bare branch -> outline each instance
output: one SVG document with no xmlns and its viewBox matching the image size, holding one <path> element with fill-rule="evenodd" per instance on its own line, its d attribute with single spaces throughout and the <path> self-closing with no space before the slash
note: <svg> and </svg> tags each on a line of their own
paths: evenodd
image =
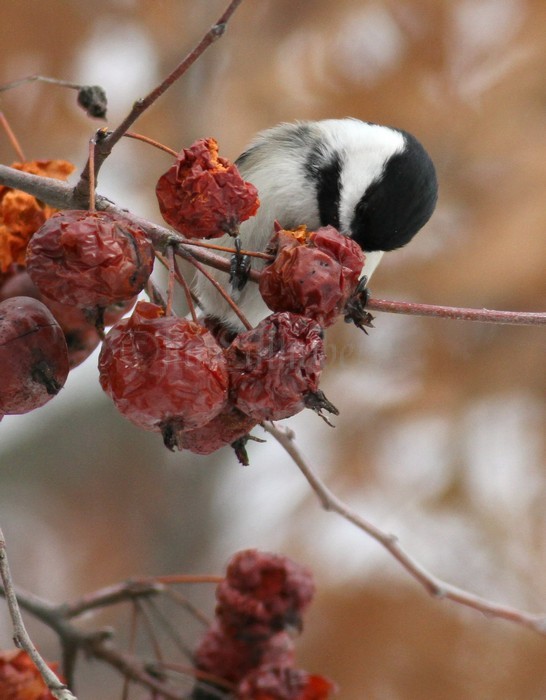
<svg viewBox="0 0 546 700">
<path fill-rule="evenodd" d="M 370 298 L 365 305 L 367 310 L 489 323 L 520 325 L 546 325 L 546 312 L 519 312 L 442 306 L 385 300 Z M 188 241 L 182 234 L 142 218 L 120 207 L 105 197 L 97 194 L 95 204 L 97 210 L 106 210 L 129 219 L 146 233 L 154 246 L 160 250 L 165 250 L 170 246 L 174 246 L 176 253 L 189 260 L 194 260 L 230 274 L 230 262 L 228 258 L 212 253 L 212 246 L 198 246 L 192 241 Z M 13 188 L 22 190 L 59 209 L 78 209 L 87 206 L 88 193 L 82 199 L 70 185 L 62 181 L 26 173 L 0 164 L 0 183 Z M 250 269 L 249 280 L 258 283 L 260 276 L 260 271 Z"/>
<path fill-rule="evenodd" d="M 0 528 L 0 575 L 8 608 L 12 622 L 14 637 L 14 642 L 17 647 L 24 649 L 36 666 L 45 683 L 53 695 L 59 700 L 77 700 L 64 683 L 62 683 L 52 669 L 48 666 L 35 647 L 26 630 L 21 614 L 14 588 L 8 561 L 4 535 Z"/>
<path fill-rule="evenodd" d="M 204 51 L 224 34 L 228 22 L 242 0 L 231 0 L 227 8 L 218 20 L 210 28 L 197 45 L 164 80 L 145 97 L 136 101 L 129 113 L 121 123 L 98 145 L 95 156 L 95 165 L 94 170 L 96 178 L 102 164 L 110 154 L 114 146 L 125 134 L 141 115 L 173 84 L 183 75 L 204 52 Z M 77 196 L 84 197 L 89 190 L 89 183 L 90 165 L 88 161 L 82 173 L 80 180 L 75 189 Z"/>
<path fill-rule="evenodd" d="M 277 440 L 294 461 L 316 494 L 325 510 L 336 512 L 382 545 L 401 565 L 431 596 L 441 599 L 449 600 L 480 612 L 488 616 L 504 619 L 530 629 L 546 637 L 546 614 L 533 614 L 508 606 L 496 603 L 455 586 L 440 579 L 428 571 L 401 546 L 396 535 L 385 532 L 359 515 L 333 493 L 307 463 L 294 443 L 294 435 L 292 431 L 279 428 L 270 423 L 265 423 L 261 426 Z"/>
<path fill-rule="evenodd" d="M 520 312 L 454 307 L 374 299 L 370 299 L 365 306 L 367 310 L 379 311 L 402 314 L 434 317 L 458 320 L 500 324 L 523 325 L 546 325 L 546 312 Z"/>
</svg>

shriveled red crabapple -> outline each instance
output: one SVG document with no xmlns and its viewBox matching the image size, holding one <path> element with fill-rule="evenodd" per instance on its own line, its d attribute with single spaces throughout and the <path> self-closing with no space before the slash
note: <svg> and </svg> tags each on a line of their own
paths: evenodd
<svg viewBox="0 0 546 700">
<path fill-rule="evenodd" d="M 274 311 L 289 311 L 304 315 L 315 320 L 325 327 L 333 324 L 343 310 L 357 286 L 365 258 L 358 244 L 332 227 L 328 226 L 309 233 L 304 226 L 294 231 L 278 230 L 269 244 L 268 251 L 276 256 L 272 262 L 264 267 L 260 277 L 259 288 L 264 301 Z"/>
<path fill-rule="evenodd" d="M 102 387 L 125 417 L 144 429 L 161 432 L 166 445 L 172 450 L 177 444 L 176 439 L 177 431 L 197 428 L 212 420 L 225 406 L 227 399 L 228 375 L 224 354 L 209 331 L 199 324 L 174 316 L 166 316 L 162 308 L 149 302 L 138 302 L 131 316 L 120 321 L 111 328 L 103 343 L 99 359 L 100 382 Z"/>
<path fill-rule="evenodd" d="M 66 380 L 69 369 L 67 345 L 61 328 L 47 307 L 38 300 L 28 297 L 13 297 L 0 302 L 0 414 L 20 414 L 28 412 L 45 404 L 59 392 Z"/>
<path fill-rule="evenodd" d="M 66 210 L 55 214 L 43 224 L 30 240 L 27 251 L 27 268 L 31 278 L 43 295 L 62 304 L 73 305 L 88 309 L 107 307 L 111 304 L 129 300 L 143 289 L 151 273 L 154 259 L 153 248 L 142 231 L 130 221 L 119 215 L 103 211 Z"/>
<path fill-rule="evenodd" d="M 306 317 L 288 312 L 271 314 L 253 329 L 239 334 L 226 351 L 230 380 L 230 397 L 237 408 L 257 421 L 266 420 L 277 420 L 294 415 L 308 405 L 318 412 L 323 408 L 334 413 L 338 412 L 319 390 L 319 380 L 325 361 L 322 330 L 318 323 Z"/>
</svg>

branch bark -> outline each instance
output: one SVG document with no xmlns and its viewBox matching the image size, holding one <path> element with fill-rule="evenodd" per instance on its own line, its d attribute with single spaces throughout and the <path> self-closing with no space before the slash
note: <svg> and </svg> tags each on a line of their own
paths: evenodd
<svg viewBox="0 0 546 700">
<path fill-rule="evenodd" d="M 261 426 L 277 440 L 298 467 L 317 496 L 323 508 L 336 513 L 365 533 L 384 547 L 405 570 L 416 581 L 432 596 L 439 599 L 450 600 L 458 604 L 478 611 L 488 616 L 503 619 L 530 629 L 546 637 L 546 614 L 534 614 L 494 602 L 453 585 L 433 575 L 409 554 L 400 544 L 397 535 L 385 532 L 361 516 L 335 495 L 308 464 L 295 444 L 293 432 L 287 429 L 281 429 L 269 423 L 265 423 Z"/>
<path fill-rule="evenodd" d="M 177 80 L 188 71 L 193 64 L 204 52 L 210 46 L 220 38 L 225 32 L 228 22 L 242 0 L 231 0 L 228 6 L 217 21 L 206 33 L 201 40 L 166 78 L 145 97 L 136 101 L 129 113 L 120 124 L 97 143 L 93 169 L 95 182 L 101 166 L 109 155 L 115 145 L 125 134 L 141 115 Z M 84 202 L 89 193 L 90 183 L 90 162 L 88 161 L 75 188 L 75 195 Z"/>
<path fill-rule="evenodd" d="M 13 637 L 15 645 L 25 650 L 36 666 L 46 685 L 57 700 L 78 700 L 46 663 L 35 647 L 29 636 L 23 621 L 14 587 L 7 556 L 6 544 L 2 530 L 0 528 L 0 577 L 2 581 L 5 596 L 13 627 Z"/>
<path fill-rule="evenodd" d="M 517 312 L 442 306 L 376 299 L 368 299 L 366 309 L 374 311 L 435 317 L 488 323 L 520 325 L 546 325 L 546 312 Z M 230 274 L 230 262 L 228 258 L 216 254 L 205 248 L 195 246 L 179 233 L 138 216 L 117 205 L 104 196 L 97 194 L 95 205 L 97 210 L 107 210 L 125 217 L 143 229 L 156 249 L 163 251 L 169 246 L 173 246 L 176 253 L 184 258 L 197 261 Z M 13 188 L 22 190 L 59 209 L 72 209 L 85 208 L 87 195 L 83 199 L 70 185 L 64 182 L 23 172 L 0 164 L 0 183 Z M 251 270 L 249 280 L 257 284 L 260 275 L 259 271 Z"/>
</svg>

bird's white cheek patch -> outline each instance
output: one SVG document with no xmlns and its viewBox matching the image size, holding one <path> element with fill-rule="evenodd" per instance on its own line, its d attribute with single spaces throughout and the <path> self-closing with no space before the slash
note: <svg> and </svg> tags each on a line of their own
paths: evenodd
<svg viewBox="0 0 546 700">
<path fill-rule="evenodd" d="M 365 253 L 366 258 L 361 277 L 362 276 L 366 276 L 369 280 L 382 258 L 384 251 L 372 251 L 374 252 Z"/>
</svg>

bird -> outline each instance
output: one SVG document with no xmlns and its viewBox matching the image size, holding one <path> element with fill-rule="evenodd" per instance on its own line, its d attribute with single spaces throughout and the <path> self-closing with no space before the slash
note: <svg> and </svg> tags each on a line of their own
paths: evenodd
<svg viewBox="0 0 546 700">
<path fill-rule="evenodd" d="M 257 214 L 240 224 L 239 234 L 241 249 L 263 252 L 278 225 L 285 229 L 295 229 L 303 224 L 310 230 L 329 225 L 356 241 L 366 255 L 362 276 L 369 280 L 384 254 L 405 246 L 429 220 L 437 204 L 438 186 L 435 168 L 430 156 L 417 138 L 403 129 L 348 118 L 282 123 L 259 133 L 235 162 L 242 177 L 257 188 L 260 202 Z M 210 324 L 237 333 L 244 329 L 244 325 L 231 306 L 204 276 L 198 275 L 193 286 L 201 312 Z M 257 284 L 230 284 L 225 272 L 210 270 L 213 276 L 232 298 L 253 327 L 271 313 L 261 298 Z M 233 240 L 227 235 L 216 242 L 233 248 Z M 260 270 L 264 264 L 263 260 L 252 258 L 252 268 Z"/>
</svg>

